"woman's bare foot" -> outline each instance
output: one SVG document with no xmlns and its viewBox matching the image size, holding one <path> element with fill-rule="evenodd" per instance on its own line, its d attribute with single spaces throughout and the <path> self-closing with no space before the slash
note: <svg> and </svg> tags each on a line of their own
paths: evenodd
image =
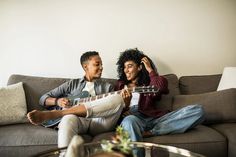
<svg viewBox="0 0 236 157">
<path fill-rule="evenodd" d="M 34 110 L 32 111 L 27 114 L 27 118 L 29 119 L 30 123 L 35 124 L 33 125 L 38 125 L 42 123 L 43 121 L 48 120 L 48 114 L 51 114 L 47 111 L 42 111 Z"/>
</svg>

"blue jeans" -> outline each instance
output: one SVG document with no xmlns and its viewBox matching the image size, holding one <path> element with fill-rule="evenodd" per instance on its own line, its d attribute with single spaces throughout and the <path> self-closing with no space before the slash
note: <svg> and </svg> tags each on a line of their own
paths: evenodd
<svg viewBox="0 0 236 157">
<path fill-rule="evenodd" d="M 204 113 L 203 109 L 201 105 L 191 105 L 187 106 L 175 111 L 173 111 L 159 118 L 154 118 L 146 116 L 138 112 L 138 105 L 134 105 L 136 106 L 132 106 L 130 110 L 132 114 L 124 118 L 122 122 L 121 121 L 121 126 L 128 132 L 132 141 L 143 141 L 142 132 L 146 131 L 150 131 L 153 135 L 157 135 L 172 134 L 183 133 L 187 130 L 192 128 L 201 123 L 204 119 Z"/>
</svg>

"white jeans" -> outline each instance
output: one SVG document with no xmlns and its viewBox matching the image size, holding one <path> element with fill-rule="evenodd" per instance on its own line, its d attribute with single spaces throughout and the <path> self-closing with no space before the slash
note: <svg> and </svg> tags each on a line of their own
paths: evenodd
<svg viewBox="0 0 236 157">
<path fill-rule="evenodd" d="M 92 135 L 96 135 L 105 132 L 110 131 L 114 129 L 122 111 L 124 107 L 124 102 L 122 98 L 119 94 L 114 94 L 104 98 L 84 104 L 87 110 L 87 116 L 86 118 L 75 116 L 77 115 L 67 115 L 62 118 L 60 123 L 58 127 L 59 128 L 58 133 L 58 146 L 59 148 L 63 147 L 68 146 L 70 142 L 74 135 L 80 134 L 84 134 L 88 133 Z"/>
</svg>

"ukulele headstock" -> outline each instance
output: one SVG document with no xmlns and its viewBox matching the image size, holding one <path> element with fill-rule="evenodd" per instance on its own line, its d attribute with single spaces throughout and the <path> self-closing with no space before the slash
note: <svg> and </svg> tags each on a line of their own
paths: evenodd
<svg viewBox="0 0 236 157">
<path fill-rule="evenodd" d="M 134 87 L 132 90 L 132 92 L 135 92 L 149 94 L 154 94 L 159 92 L 159 89 L 153 85 L 151 86 L 144 86 Z"/>
</svg>

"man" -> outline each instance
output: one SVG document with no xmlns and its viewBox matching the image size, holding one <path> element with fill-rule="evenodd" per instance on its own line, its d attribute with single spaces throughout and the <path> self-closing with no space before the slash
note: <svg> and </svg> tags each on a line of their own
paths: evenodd
<svg viewBox="0 0 236 157">
<path fill-rule="evenodd" d="M 71 107 L 71 103 L 67 97 L 79 95 L 84 91 L 86 91 L 92 96 L 113 91 L 113 86 L 100 78 L 103 70 L 102 61 L 98 53 L 98 52 L 91 51 L 83 54 L 81 57 L 80 61 L 84 71 L 85 71 L 85 76 L 81 79 L 75 79 L 67 82 L 43 95 L 40 99 L 40 104 L 48 108 L 55 107 L 59 107 L 63 110 L 39 111 L 35 110 L 27 114 L 28 118 L 32 124 L 38 125 L 39 124 L 46 120 L 59 118 L 63 117 L 58 127 L 58 147 L 66 147 L 70 142 L 73 136 L 79 134 L 89 133 L 95 135 L 103 132 L 110 131 L 116 126 L 116 123 L 124 107 L 124 102 L 126 102 L 126 97 L 121 91 L 121 95 L 117 94 L 111 95 L 99 100 L 90 102 L 81 103 L 77 105 Z"/>
</svg>

